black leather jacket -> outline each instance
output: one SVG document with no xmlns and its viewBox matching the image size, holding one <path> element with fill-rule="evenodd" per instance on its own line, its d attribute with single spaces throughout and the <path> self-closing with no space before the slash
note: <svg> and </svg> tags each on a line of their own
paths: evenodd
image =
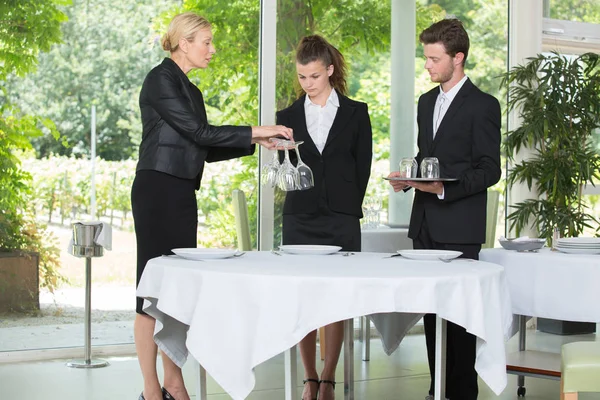
<svg viewBox="0 0 600 400">
<path fill-rule="evenodd" d="M 201 178 L 205 162 L 211 162 L 225 160 L 253 154 L 256 146 L 251 145 L 251 126 L 213 126 L 208 124 L 203 98 L 200 91 L 188 78 L 174 61 L 166 57 L 162 63 L 150 71 L 144 80 L 139 99 L 143 129 L 142 139 L 139 149 L 139 159 L 136 170 L 155 170 L 186 179 L 197 179 L 197 189 Z"/>
</svg>

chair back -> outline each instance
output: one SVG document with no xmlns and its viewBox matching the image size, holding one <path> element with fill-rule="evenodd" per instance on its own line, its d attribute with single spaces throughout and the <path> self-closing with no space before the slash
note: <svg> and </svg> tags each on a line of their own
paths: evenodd
<svg viewBox="0 0 600 400">
<path fill-rule="evenodd" d="M 245 195 L 242 190 L 235 189 L 232 193 L 232 200 L 235 220 L 237 239 L 237 243 L 239 251 L 247 251 L 252 250 L 247 203 Z"/>
<path fill-rule="evenodd" d="M 500 192 L 495 190 L 487 190 L 487 200 L 486 223 L 486 240 L 482 247 L 483 248 L 492 248 L 495 246 L 496 236 L 496 230 L 498 217 L 498 213 Z"/>
</svg>

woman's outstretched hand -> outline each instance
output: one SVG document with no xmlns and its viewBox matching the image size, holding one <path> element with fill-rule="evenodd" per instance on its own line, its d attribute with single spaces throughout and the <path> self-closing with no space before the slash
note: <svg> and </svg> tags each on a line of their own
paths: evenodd
<svg viewBox="0 0 600 400">
<path fill-rule="evenodd" d="M 274 149 L 276 146 L 276 144 L 268 140 L 274 138 L 280 138 L 293 141 L 293 133 L 292 129 L 281 125 L 276 125 L 274 126 L 256 126 L 252 127 L 252 144 L 256 143 L 268 149 Z"/>
</svg>

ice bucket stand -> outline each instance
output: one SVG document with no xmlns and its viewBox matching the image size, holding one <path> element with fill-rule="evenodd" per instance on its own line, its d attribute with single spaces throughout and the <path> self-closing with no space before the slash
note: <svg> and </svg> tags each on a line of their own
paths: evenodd
<svg viewBox="0 0 600 400">
<path fill-rule="evenodd" d="M 92 258 L 103 256 L 103 247 L 94 243 L 102 228 L 102 224 L 92 225 L 86 225 L 76 222 L 73 226 L 73 243 L 71 249 L 71 253 L 76 257 L 85 258 L 86 262 L 85 278 L 86 282 L 85 287 L 85 312 L 84 333 L 85 337 L 84 350 L 84 358 L 72 360 L 65 365 L 74 368 L 100 368 L 110 365 L 107 361 L 99 359 L 91 359 L 91 274 Z"/>
</svg>

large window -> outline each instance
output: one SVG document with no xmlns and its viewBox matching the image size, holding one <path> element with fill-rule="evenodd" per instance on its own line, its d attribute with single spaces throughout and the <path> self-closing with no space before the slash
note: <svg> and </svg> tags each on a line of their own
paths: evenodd
<svg viewBox="0 0 600 400">
<path fill-rule="evenodd" d="M 28 113 L 34 113 L 53 120 L 69 146 L 65 147 L 48 136 L 35 141 L 35 153 L 23 155 L 24 167 L 33 174 L 31 209 L 57 238 L 52 244 L 60 250 L 58 271 L 69 279 L 52 294 L 42 289 L 42 311 L 1 317 L 0 336 L 19 338 L 11 342 L 3 340 L 0 351 L 83 345 L 84 262 L 65 253 L 71 235 L 70 222 L 91 219 L 90 194 L 90 111 L 93 104 L 97 109 L 96 217 L 113 225 L 113 251 L 93 260 L 92 320 L 93 344 L 131 343 L 135 288 L 135 244 L 129 199 L 141 130 L 137 100 L 144 75 L 166 55 L 160 50 L 160 34 L 175 11 L 173 1 L 124 0 L 117 9 L 109 1 L 97 0 L 66 7 L 69 20 L 63 27 L 63 42 L 40 57 L 38 71 L 24 78 L 10 77 L 7 83 L 12 100 Z M 348 65 L 349 97 L 368 103 L 374 137 L 374 160 L 366 198 L 381 200 L 380 223 L 407 225 L 410 214 L 411 194 L 391 194 L 383 177 L 396 168 L 398 158 L 416 155 L 415 105 L 418 97 L 433 86 L 425 72 L 421 46 L 416 42 L 419 32 L 435 21 L 452 14 L 464 21 L 472 43 L 466 72 L 476 85 L 505 103 L 498 76 L 506 70 L 508 0 L 416 0 L 407 16 L 403 0 L 327 1 L 277 0 L 276 54 L 267 55 L 276 63 L 276 74 L 262 78 L 275 80 L 276 103 L 270 113 L 285 108 L 296 99 L 294 50 L 302 35 L 321 33 L 344 54 Z M 225 5 L 219 0 L 185 1 L 185 7 L 196 10 L 212 21 L 217 53 L 207 70 L 191 73 L 190 78 L 203 91 L 210 123 L 257 125 L 259 117 L 260 4 L 258 0 L 232 0 Z M 281 206 L 284 194 L 276 189 L 271 199 L 277 206 L 267 220 L 258 215 L 259 193 L 258 155 L 244 159 L 207 165 L 198 197 L 199 215 L 199 246 L 216 247 L 236 246 L 236 233 L 231 200 L 232 189 L 243 189 L 248 200 L 252 245 L 256 247 L 260 220 L 272 221 L 271 225 L 259 228 L 268 231 L 274 246 L 281 241 Z M 404 197 L 403 201 L 392 205 L 391 196 Z M 400 100 L 401 107 L 393 109 L 393 99 Z M 403 21 L 410 21 L 410 33 Z M 390 219 L 392 207 L 397 219 Z M 44 336 L 43 342 L 33 338 Z"/>
<path fill-rule="evenodd" d="M 595 52 L 600 52 L 600 3 L 592 0 L 544 0 L 543 39 L 543 47 L 545 51 L 557 51 L 568 54 L 579 54 L 590 51 Z"/>
<path fill-rule="evenodd" d="M 595 0 L 544 0 L 544 17 L 553 19 L 587 23 L 600 24 L 600 3 Z"/>
</svg>

